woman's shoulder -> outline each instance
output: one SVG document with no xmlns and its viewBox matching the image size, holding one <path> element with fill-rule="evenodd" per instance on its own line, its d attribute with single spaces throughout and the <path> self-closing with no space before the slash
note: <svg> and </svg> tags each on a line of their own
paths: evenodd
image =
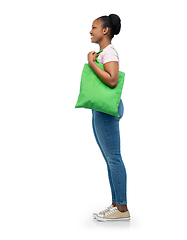
<svg viewBox="0 0 187 240">
<path fill-rule="evenodd" d="M 112 53 L 110 54 L 115 54 L 119 57 L 118 53 L 116 49 L 113 44 L 109 44 L 103 51 L 103 54 Z"/>
<path fill-rule="evenodd" d="M 104 64 L 111 61 L 118 61 L 119 63 L 119 56 L 115 48 L 111 43 L 110 45 L 109 45 L 102 51 L 100 55 L 100 59 L 102 63 L 103 64 Z"/>
</svg>

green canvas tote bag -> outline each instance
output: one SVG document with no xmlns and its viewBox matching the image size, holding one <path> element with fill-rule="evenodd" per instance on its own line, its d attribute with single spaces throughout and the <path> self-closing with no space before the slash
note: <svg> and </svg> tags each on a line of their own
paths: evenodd
<svg viewBox="0 0 187 240">
<path fill-rule="evenodd" d="M 83 68 L 81 76 L 80 90 L 77 102 L 75 106 L 75 108 L 83 108 L 92 109 L 111 115 L 118 117 L 119 117 L 118 111 L 118 107 L 120 102 L 123 86 L 125 77 L 125 73 L 120 71 L 119 72 L 119 77 L 117 86 L 113 89 L 103 83 L 98 77 L 89 65 L 89 64 L 85 63 Z M 100 68 L 104 70 L 104 65 L 99 63 L 98 58 L 97 56 L 96 61 L 96 63 Z M 97 53 L 98 54 L 104 50 L 102 50 Z"/>
</svg>

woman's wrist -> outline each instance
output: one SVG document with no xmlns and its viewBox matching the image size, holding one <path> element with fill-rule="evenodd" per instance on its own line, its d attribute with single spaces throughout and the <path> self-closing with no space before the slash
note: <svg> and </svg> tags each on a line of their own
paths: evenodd
<svg viewBox="0 0 187 240">
<path fill-rule="evenodd" d="M 89 61 L 88 63 L 91 68 L 93 68 L 95 64 L 95 62 L 93 61 Z"/>
</svg>

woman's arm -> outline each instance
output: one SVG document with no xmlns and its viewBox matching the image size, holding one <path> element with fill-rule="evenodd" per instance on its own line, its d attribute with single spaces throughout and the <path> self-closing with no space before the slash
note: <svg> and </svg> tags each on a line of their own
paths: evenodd
<svg viewBox="0 0 187 240">
<path fill-rule="evenodd" d="M 97 66 L 95 62 L 94 63 L 96 57 L 98 56 L 96 52 L 90 52 L 88 55 L 88 63 L 89 65 L 93 70 L 102 82 L 111 88 L 115 88 L 117 86 L 119 75 L 119 66 L 118 62 L 114 61 L 108 62 L 104 64 L 104 69 L 106 70 L 102 70 L 99 66 Z"/>
</svg>

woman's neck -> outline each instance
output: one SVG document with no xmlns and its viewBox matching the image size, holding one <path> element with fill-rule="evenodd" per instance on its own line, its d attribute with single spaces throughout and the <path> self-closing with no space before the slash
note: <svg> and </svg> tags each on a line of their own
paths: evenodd
<svg viewBox="0 0 187 240">
<path fill-rule="evenodd" d="M 105 40 L 99 43 L 100 47 L 100 51 L 101 50 L 105 48 L 109 45 L 111 44 L 111 40 L 109 40 L 103 39 Z"/>
</svg>

